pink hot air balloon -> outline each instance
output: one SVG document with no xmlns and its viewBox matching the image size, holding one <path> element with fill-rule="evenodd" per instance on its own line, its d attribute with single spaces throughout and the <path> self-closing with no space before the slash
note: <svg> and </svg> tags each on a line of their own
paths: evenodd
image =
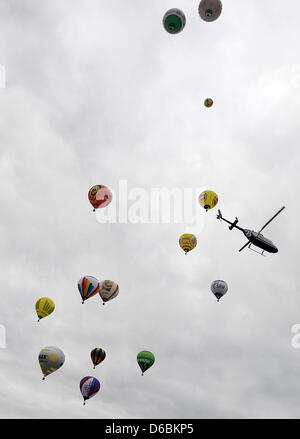
<svg viewBox="0 0 300 439">
<path fill-rule="evenodd" d="M 215 21 L 220 15 L 222 11 L 222 4 L 220 0 L 201 0 L 198 10 L 200 16 L 204 21 L 209 22 Z"/>
<path fill-rule="evenodd" d="M 107 206 L 111 202 L 112 198 L 112 194 L 111 190 L 107 187 L 103 185 L 94 185 L 89 191 L 88 196 L 89 200 L 92 205 L 94 209 L 93 208 L 94 211 L 99 208 L 103 208 Z"/>
</svg>

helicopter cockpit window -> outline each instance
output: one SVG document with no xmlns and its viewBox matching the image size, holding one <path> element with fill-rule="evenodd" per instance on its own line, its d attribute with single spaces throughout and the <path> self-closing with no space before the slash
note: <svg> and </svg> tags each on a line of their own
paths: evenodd
<svg viewBox="0 0 300 439">
<path fill-rule="evenodd" d="M 275 245 L 270 239 L 263 237 L 265 241 L 271 245 Z M 263 236 L 262 234 L 261 236 Z"/>
</svg>

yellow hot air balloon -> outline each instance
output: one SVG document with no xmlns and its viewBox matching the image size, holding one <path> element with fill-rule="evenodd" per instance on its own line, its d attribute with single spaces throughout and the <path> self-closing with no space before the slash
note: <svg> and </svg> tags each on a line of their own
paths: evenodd
<svg viewBox="0 0 300 439">
<path fill-rule="evenodd" d="M 195 235 L 191 234 L 184 234 L 180 236 L 179 242 L 180 246 L 185 252 L 186 255 L 187 253 L 195 248 L 197 244 L 197 239 Z"/>
<path fill-rule="evenodd" d="M 206 100 L 205 98 L 204 105 L 209 108 L 210 107 L 213 105 L 213 100 L 211 98 L 207 98 Z"/>
<path fill-rule="evenodd" d="M 211 209 L 217 205 L 218 201 L 218 197 L 216 193 L 210 190 L 204 190 L 199 196 L 199 203 L 207 212 L 210 208 Z"/>
<path fill-rule="evenodd" d="M 50 299 L 46 297 L 43 297 L 37 300 L 35 307 L 36 307 L 36 311 L 39 318 L 39 320 L 38 321 L 43 318 L 48 316 L 49 315 L 54 311 L 55 307 L 55 306 L 54 302 Z"/>
</svg>

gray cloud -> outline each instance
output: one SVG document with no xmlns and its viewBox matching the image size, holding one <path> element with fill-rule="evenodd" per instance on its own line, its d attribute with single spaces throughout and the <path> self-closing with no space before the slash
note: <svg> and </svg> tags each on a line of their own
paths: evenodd
<svg viewBox="0 0 300 439">
<path fill-rule="evenodd" d="M 0 90 L 1 255 L 2 291 L 0 298 L 1 320 L 7 331 L 7 349 L 0 349 L 1 418 L 297 418 L 299 401 L 298 350 L 291 347 L 291 326 L 299 322 L 297 197 L 299 160 L 298 148 L 299 80 L 300 64 L 295 56 L 299 39 L 298 4 L 295 0 L 282 17 L 282 2 L 274 1 L 267 9 L 256 2 L 224 0 L 222 16 L 214 23 L 203 23 L 197 15 L 197 2 L 177 1 L 188 17 L 184 31 L 175 37 L 164 32 L 161 22 L 164 12 L 173 5 L 166 1 L 57 1 L 1 1 L 0 61 L 7 70 L 7 88 Z M 288 207 L 266 230 L 266 235 L 276 242 L 280 253 L 263 258 L 250 251 L 236 252 L 245 242 L 243 235 L 216 221 L 214 210 L 203 214 L 203 230 L 189 227 L 198 237 L 198 247 L 185 257 L 177 242 L 187 225 L 123 224 L 98 224 L 86 197 L 90 186 L 100 183 L 117 190 L 120 179 L 128 180 L 128 187 L 211 188 L 219 194 L 219 206 L 227 218 L 239 217 L 242 226 L 258 229 L 284 204 Z M 98 295 L 82 305 L 76 282 L 85 274 L 118 281 L 121 294 L 103 307 Z M 46 345 L 56 345 L 64 351 L 67 360 L 61 369 L 43 381 L 37 354 Z M 79 387 L 80 378 L 91 374 L 100 379 L 101 391 L 83 407 Z M 37 324 L 34 303 L 41 296 L 51 297 L 57 306 L 53 314 Z M 152 368 L 142 378 L 135 357 L 143 349 L 151 350 L 157 358 Z M 228 294 L 218 304 L 210 291 L 211 281 L 221 277 L 229 284 Z M 97 346 L 105 348 L 108 358 L 93 371 L 89 351 Z M 203 100 L 210 95 L 216 102 L 211 110 L 204 108 Z"/>
</svg>

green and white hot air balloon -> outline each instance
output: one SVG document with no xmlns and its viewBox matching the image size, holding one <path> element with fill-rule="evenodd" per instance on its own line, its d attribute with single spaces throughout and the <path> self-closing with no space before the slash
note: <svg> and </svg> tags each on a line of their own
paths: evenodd
<svg viewBox="0 0 300 439">
<path fill-rule="evenodd" d="M 149 369 L 154 363 L 155 362 L 155 358 L 153 354 L 149 351 L 144 351 L 146 350 L 139 352 L 137 356 L 137 361 L 140 368 L 142 372 L 142 376 L 143 375 L 145 371 Z"/>
</svg>

